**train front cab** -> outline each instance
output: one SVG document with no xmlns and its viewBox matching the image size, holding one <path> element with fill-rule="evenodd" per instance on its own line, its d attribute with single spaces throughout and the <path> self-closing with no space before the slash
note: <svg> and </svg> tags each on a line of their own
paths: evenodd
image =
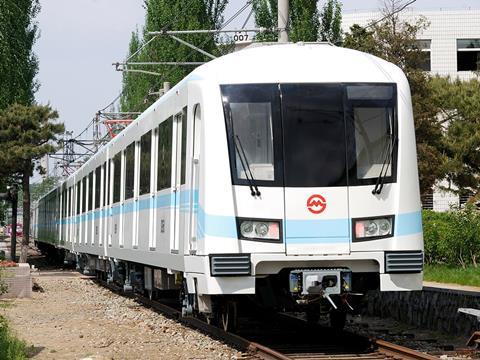
<svg viewBox="0 0 480 360">
<path fill-rule="evenodd" d="M 408 84 L 403 76 L 398 83 L 237 84 L 220 86 L 226 134 L 222 138 L 221 127 L 215 134 L 216 142 L 205 141 L 206 173 L 215 170 L 215 176 L 210 175 L 205 183 L 205 199 L 209 199 L 199 218 L 200 238 L 205 239 L 199 252 L 208 255 L 208 267 L 204 275 L 187 273 L 188 286 L 200 294 L 258 294 L 266 279 L 272 279 L 275 287 L 281 287 L 298 301 L 320 295 L 335 304 L 343 293 L 362 292 L 372 288 L 388 291 L 419 290 L 422 285 L 423 247 L 414 129 Z M 228 147 L 228 156 L 214 150 L 214 145 Z M 220 168 L 222 163 L 230 164 L 227 169 Z M 216 215 L 221 213 L 234 216 Z"/>
</svg>

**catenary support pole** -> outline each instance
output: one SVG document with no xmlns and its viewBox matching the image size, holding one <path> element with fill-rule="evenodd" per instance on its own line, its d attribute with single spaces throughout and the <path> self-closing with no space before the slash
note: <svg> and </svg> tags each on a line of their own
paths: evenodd
<svg viewBox="0 0 480 360">
<path fill-rule="evenodd" d="M 10 197 L 12 205 L 12 220 L 11 225 L 12 223 L 11 230 L 11 247 L 10 251 L 11 259 L 12 261 L 16 261 L 16 251 L 17 235 L 16 237 L 17 229 L 16 225 L 17 223 L 17 217 L 18 201 L 17 190 L 14 186 L 14 188 L 10 189 Z"/>
<path fill-rule="evenodd" d="M 289 42 L 287 29 L 289 16 L 289 0 L 278 0 L 278 27 L 279 29 L 278 42 L 283 43 Z"/>
</svg>

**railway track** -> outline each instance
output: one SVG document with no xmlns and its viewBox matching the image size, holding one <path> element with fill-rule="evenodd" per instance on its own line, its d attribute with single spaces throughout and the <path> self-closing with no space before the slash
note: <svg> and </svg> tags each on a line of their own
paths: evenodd
<svg viewBox="0 0 480 360">
<path fill-rule="evenodd" d="M 138 302 L 176 320 L 180 321 L 188 326 L 202 331 L 214 337 L 232 345 L 245 352 L 243 359 L 284 360 L 312 360 L 321 359 L 354 360 L 405 359 L 410 360 L 417 359 L 432 360 L 438 357 L 401 346 L 382 340 L 372 340 L 359 335 L 346 332 L 333 332 L 325 329 L 313 332 L 312 325 L 307 325 L 304 321 L 288 316 L 281 315 L 276 318 L 276 322 L 286 322 L 283 326 L 278 327 L 278 323 L 271 324 L 276 328 L 268 337 L 258 335 L 261 334 L 265 335 L 265 329 L 258 328 L 255 323 L 251 323 L 238 333 L 227 332 L 219 328 L 194 317 L 181 317 L 181 310 L 156 300 L 150 300 L 149 298 L 136 293 L 124 293 L 120 287 L 95 279 L 97 283 L 122 296 L 133 298 Z M 304 334 L 310 334 L 307 338 L 297 342 Z M 293 327 L 295 322 L 297 327 Z"/>
</svg>

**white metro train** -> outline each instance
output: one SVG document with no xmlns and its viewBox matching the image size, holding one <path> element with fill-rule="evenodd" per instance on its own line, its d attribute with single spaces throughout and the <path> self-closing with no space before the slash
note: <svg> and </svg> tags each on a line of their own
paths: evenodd
<svg viewBox="0 0 480 360">
<path fill-rule="evenodd" d="M 185 314 L 194 312 L 222 319 L 224 327 L 236 312 L 236 304 L 246 298 L 253 299 L 266 306 L 286 309 L 306 306 L 311 318 L 315 318 L 319 308 L 332 309 L 331 321 L 341 325 L 351 297 L 370 289 L 401 291 L 422 289 L 423 242 L 414 127 L 409 85 L 400 68 L 379 58 L 356 51 L 324 44 L 297 43 L 257 46 L 221 57 L 200 66 L 152 105 L 130 125 L 59 186 L 39 201 L 34 214 L 34 236 L 39 246 L 53 245 L 70 259 L 74 257 L 84 272 L 96 272 L 111 281 L 157 296 L 165 290 L 180 290 Z"/>
</svg>

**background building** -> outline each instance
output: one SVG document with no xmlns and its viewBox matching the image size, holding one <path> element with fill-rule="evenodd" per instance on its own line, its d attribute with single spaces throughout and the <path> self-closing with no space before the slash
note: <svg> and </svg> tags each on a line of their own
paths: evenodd
<svg viewBox="0 0 480 360">
<path fill-rule="evenodd" d="M 400 19 L 412 23 L 423 16 L 430 25 L 418 37 L 419 45 L 426 54 L 424 68 L 434 74 L 467 80 L 477 76 L 474 72 L 480 70 L 480 10 L 473 9 L 457 10 L 415 10 L 407 8 L 398 14 Z M 380 20 L 384 15 L 380 12 L 343 12 L 342 17 L 342 27 L 344 32 L 348 32 L 352 24 L 366 25 L 373 20 Z"/>
</svg>

